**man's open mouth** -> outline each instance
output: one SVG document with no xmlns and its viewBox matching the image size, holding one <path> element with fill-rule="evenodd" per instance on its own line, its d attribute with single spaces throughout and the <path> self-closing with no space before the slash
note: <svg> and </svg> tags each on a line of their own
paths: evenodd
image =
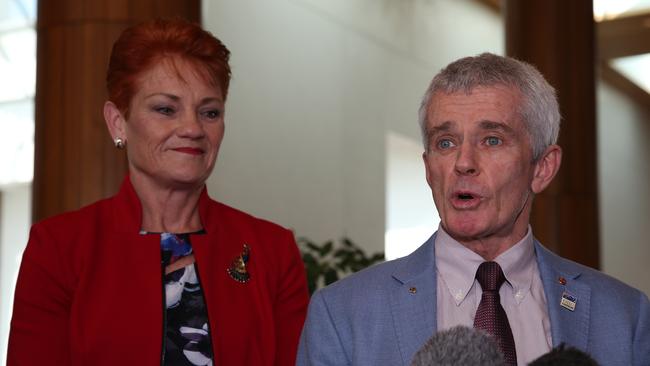
<svg viewBox="0 0 650 366">
<path fill-rule="evenodd" d="M 469 193 L 459 193 L 456 195 L 458 199 L 466 201 L 467 200 L 471 200 L 475 198 L 475 197 L 473 194 Z"/>
<path fill-rule="evenodd" d="M 454 207 L 458 209 L 472 209 L 477 207 L 481 204 L 482 200 L 482 196 L 476 192 L 462 191 L 457 191 L 452 194 L 451 198 L 451 202 Z"/>
</svg>

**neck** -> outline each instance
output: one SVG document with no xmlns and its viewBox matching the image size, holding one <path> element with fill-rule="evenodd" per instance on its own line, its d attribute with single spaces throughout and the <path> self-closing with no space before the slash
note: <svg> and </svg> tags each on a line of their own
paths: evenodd
<svg viewBox="0 0 650 366">
<path fill-rule="evenodd" d="M 142 206 L 142 218 L 141 229 L 148 232 L 160 232 L 181 233 L 197 231 L 203 229 L 199 214 L 199 200 L 204 184 L 193 186 L 177 186 L 161 184 L 147 177 L 137 174 L 131 174 L 131 182 Z"/>
</svg>

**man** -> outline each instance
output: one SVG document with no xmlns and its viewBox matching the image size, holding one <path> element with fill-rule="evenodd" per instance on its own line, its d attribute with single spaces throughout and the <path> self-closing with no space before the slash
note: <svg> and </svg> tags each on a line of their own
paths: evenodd
<svg viewBox="0 0 650 366">
<path fill-rule="evenodd" d="M 439 230 L 414 253 L 406 257 L 369 268 L 317 292 L 312 298 L 299 349 L 298 365 L 408 365 L 416 352 L 433 333 L 459 325 L 481 328 L 494 335 L 508 364 L 524 365 L 562 343 L 587 352 L 602 365 L 650 365 L 650 303 L 644 294 L 608 276 L 555 255 L 534 239 L 529 221 L 533 198 L 550 184 L 560 167 L 562 150 L 557 144 L 560 117 L 554 90 L 532 66 L 513 59 L 487 53 L 454 61 L 435 77 L 424 97 L 420 110 L 420 122 L 425 149 L 423 155 L 428 183 L 441 219 Z"/>
</svg>

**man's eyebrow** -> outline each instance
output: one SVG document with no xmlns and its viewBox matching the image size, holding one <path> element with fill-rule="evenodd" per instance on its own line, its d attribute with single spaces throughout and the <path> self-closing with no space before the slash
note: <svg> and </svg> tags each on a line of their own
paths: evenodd
<svg viewBox="0 0 650 366">
<path fill-rule="evenodd" d="M 508 134 L 515 134 L 515 132 L 513 128 L 504 123 L 487 120 L 483 120 L 479 122 L 479 127 L 482 129 L 486 130 L 490 130 L 501 131 Z"/>
<path fill-rule="evenodd" d="M 452 123 L 451 121 L 447 121 L 443 123 L 432 127 L 427 127 L 426 132 L 425 130 L 427 144 L 429 144 L 434 137 L 440 134 L 445 133 L 451 131 L 452 127 Z"/>
<path fill-rule="evenodd" d="M 427 129 L 427 135 L 432 136 L 443 132 L 447 132 L 451 130 L 452 128 L 452 123 L 451 121 L 447 121 L 439 125 L 431 127 Z"/>
</svg>

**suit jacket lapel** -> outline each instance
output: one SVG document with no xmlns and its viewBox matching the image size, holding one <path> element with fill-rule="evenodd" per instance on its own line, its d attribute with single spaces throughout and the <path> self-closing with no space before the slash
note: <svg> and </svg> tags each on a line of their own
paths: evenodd
<svg viewBox="0 0 650 366">
<path fill-rule="evenodd" d="M 553 345 L 555 347 L 562 343 L 582 349 L 587 349 L 590 314 L 590 299 L 591 287 L 579 281 L 581 273 L 580 268 L 574 264 L 556 255 L 542 246 L 539 242 L 535 241 L 535 247 L 538 265 L 545 292 L 550 320 Z M 561 305 L 563 294 L 575 298 L 575 307 L 573 311 Z"/>
<path fill-rule="evenodd" d="M 397 337 L 397 342 L 404 365 L 410 364 L 411 358 L 428 338 L 436 331 L 436 276 L 434 252 L 435 233 L 428 241 L 401 262 L 401 266 L 393 273 L 393 278 L 399 283 L 392 291 L 390 299 L 390 306 Z"/>
</svg>

